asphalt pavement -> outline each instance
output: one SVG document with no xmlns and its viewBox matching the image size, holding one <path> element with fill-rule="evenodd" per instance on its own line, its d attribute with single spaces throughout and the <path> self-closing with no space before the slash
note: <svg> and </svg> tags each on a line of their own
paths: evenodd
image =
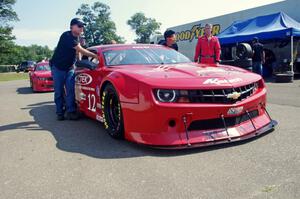
<svg viewBox="0 0 300 199">
<path fill-rule="evenodd" d="M 56 121 L 53 99 L 53 93 L 32 93 L 28 80 L 0 82 L 0 199 L 23 198 L 37 199 L 46 198 L 146 198 L 181 198 L 264 199 L 269 198 L 300 199 L 300 80 L 296 80 L 292 83 L 267 83 L 268 91 L 268 109 L 271 115 L 279 124 L 274 131 L 258 138 L 243 142 L 197 149 L 169 151 L 149 148 L 125 141 L 113 140 L 105 131 L 103 127 L 99 122 L 84 118 L 78 121 Z"/>
</svg>

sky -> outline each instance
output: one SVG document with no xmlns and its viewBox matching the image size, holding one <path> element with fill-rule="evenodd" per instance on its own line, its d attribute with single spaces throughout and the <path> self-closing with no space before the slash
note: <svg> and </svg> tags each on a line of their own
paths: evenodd
<svg viewBox="0 0 300 199">
<path fill-rule="evenodd" d="M 207 1 L 201 0 L 101 0 L 99 1 L 110 6 L 111 10 L 111 19 L 115 22 L 117 30 L 117 34 L 124 37 L 127 43 L 132 43 L 135 38 L 135 34 L 126 23 L 128 19 L 137 12 L 143 12 L 148 17 L 154 18 L 162 24 L 160 31 L 164 32 L 167 28 L 204 19 L 239 11 L 281 1 L 279 0 L 215 0 Z M 13 9 L 17 12 L 20 21 L 12 24 L 14 27 L 13 33 L 16 37 L 16 43 L 20 45 L 27 45 L 36 44 L 44 46 L 46 45 L 53 49 L 57 44 L 60 34 L 69 29 L 69 23 L 72 18 L 76 17 L 75 13 L 82 3 L 93 4 L 96 0 L 18 0 Z"/>
</svg>

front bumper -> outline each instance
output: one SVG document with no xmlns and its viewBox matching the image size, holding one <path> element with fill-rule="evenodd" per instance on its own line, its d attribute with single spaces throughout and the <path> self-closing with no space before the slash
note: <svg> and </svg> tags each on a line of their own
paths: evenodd
<svg viewBox="0 0 300 199">
<path fill-rule="evenodd" d="M 200 147 L 238 141 L 248 139 L 260 135 L 269 131 L 274 128 L 277 122 L 271 119 L 265 108 L 266 98 L 266 90 L 264 89 L 254 95 L 238 103 L 229 105 L 219 104 L 172 104 L 150 103 L 146 100 L 137 104 L 121 103 L 123 113 L 126 139 L 138 143 L 161 148 L 177 148 Z M 222 121 L 224 125 L 220 129 L 220 126 L 214 126 L 208 129 L 191 129 L 191 124 L 196 121 L 205 121 L 212 119 Z M 229 126 L 225 123 L 232 117 L 237 117 L 242 115 L 250 116 L 248 118 L 239 123 Z M 233 116 L 228 114 L 229 109 L 239 107 L 243 107 L 243 112 Z M 247 113 L 255 111 L 258 114 L 252 117 Z M 147 95 L 142 97 L 147 100 Z"/>
<path fill-rule="evenodd" d="M 38 81 L 34 82 L 35 86 L 34 84 L 34 90 L 40 92 L 46 92 L 53 91 L 54 89 L 53 85 L 54 87 L 54 85 L 53 81 L 47 80 L 41 81 L 43 80 L 36 80 Z"/>
</svg>

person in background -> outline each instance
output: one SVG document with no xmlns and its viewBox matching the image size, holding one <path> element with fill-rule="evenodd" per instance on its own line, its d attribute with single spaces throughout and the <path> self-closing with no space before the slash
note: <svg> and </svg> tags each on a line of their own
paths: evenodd
<svg viewBox="0 0 300 199">
<path fill-rule="evenodd" d="M 219 41 L 217 37 L 212 35 L 212 24 L 206 24 L 205 27 L 204 31 L 204 35 L 198 38 L 198 40 L 195 51 L 194 60 L 194 61 L 198 63 L 211 64 L 218 64 L 220 61 L 221 47 Z"/>
<path fill-rule="evenodd" d="M 256 37 L 254 37 L 252 41 L 253 56 L 252 59 L 252 68 L 253 72 L 254 72 L 262 76 L 263 74 L 263 65 L 265 62 L 265 54 L 263 44 L 260 43 L 258 38 Z"/>
<path fill-rule="evenodd" d="M 166 46 L 175 50 L 178 51 L 178 46 L 176 42 L 176 36 L 174 31 L 172 30 L 167 30 L 166 32 L 165 30 L 164 36 L 165 40 L 161 40 L 158 44 Z"/>
<path fill-rule="evenodd" d="M 75 18 L 71 20 L 70 26 L 70 30 L 63 33 L 60 38 L 57 46 L 50 62 L 52 74 L 54 82 L 54 99 L 56 107 L 57 120 L 64 120 L 65 109 L 67 112 L 67 118 L 71 120 L 75 120 L 80 119 L 76 109 L 75 98 L 75 81 L 74 64 L 76 60 L 76 51 L 86 56 L 91 57 L 98 59 L 97 55 L 81 47 L 79 37 L 83 33 L 83 29 L 85 24 L 80 18 Z"/>
</svg>

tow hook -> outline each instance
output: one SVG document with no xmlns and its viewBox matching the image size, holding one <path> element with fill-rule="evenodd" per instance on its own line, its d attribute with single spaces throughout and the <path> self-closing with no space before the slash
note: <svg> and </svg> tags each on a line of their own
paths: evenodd
<svg viewBox="0 0 300 199">
<path fill-rule="evenodd" d="M 189 134 L 187 126 L 187 118 L 188 116 L 192 116 L 194 114 L 192 113 L 187 113 L 183 115 L 182 118 L 184 125 L 185 131 L 187 142 L 187 146 L 190 147 L 191 145 L 190 141 Z"/>
</svg>

